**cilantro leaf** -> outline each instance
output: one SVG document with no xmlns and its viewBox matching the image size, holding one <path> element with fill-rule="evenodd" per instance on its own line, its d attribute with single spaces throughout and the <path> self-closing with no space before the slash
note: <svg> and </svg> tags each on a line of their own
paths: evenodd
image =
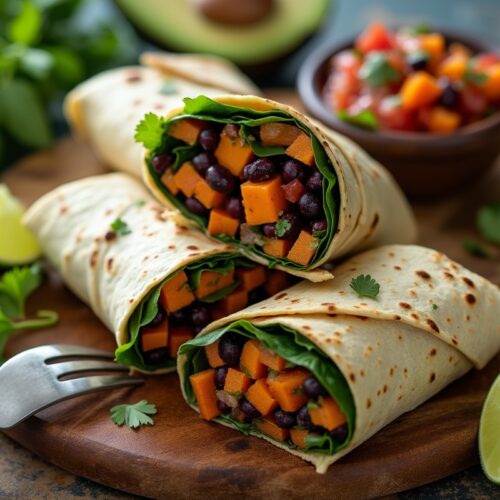
<svg viewBox="0 0 500 500">
<path fill-rule="evenodd" d="M 483 237 L 487 240 L 495 244 L 500 245 L 500 201 L 493 204 L 481 207 L 477 216 L 477 225 Z"/>
<path fill-rule="evenodd" d="M 337 110 L 337 117 L 343 121 L 350 123 L 354 125 L 372 130 L 378 129 L 379 125 L 378 120 L 374 113 L 371 110 L 367 109 L 355 114 L 352 114 L 345 110 Z"/>
<path fill-rule="evenodd" d="M 320 407 L 319 403 L 313 400 L 309 400 L 311 401 L 308 401 L 307 406 L 308 410 L 320 408 Z"/>
<path fill-rule="evenodd" d="M 154 420 L 148 415 L 153 415 L 157 413 L 156 405 L 148 403 L 146 400 L 142 400 L 134 404 L 123 404 L 112 407 L 110 411 L 112 421 L 118 426 L 122 426 L 125 424 L 129 427 L 134 429 L 144 425 L 154 425 Z"/>
<path fill-rule="evenodd" d="M 482 85 L 487 81 L 488 77 L 484 72 L 477 70 L 474 66 L 474 57 L 468 61 L 463 76 L 464 82 L 471 83 L 475 85 Z"/>
<path fill-rule="evenodd" d="M 276 236 L 279 238 L 283 237 L 291 228 L 292 226 L 290 222 L 286 219 L 281 219 L 276 222 L 275 228 Z"/>
<path fill-rule="evenodd" d="M 463 242 L 463 246 L 466 251 L 475 256 L 485 258 L 491 258 L 491 252 L 487 249 L 477 241 L 470 239 L 468 239 Z"/>
<path fill-rule="evenodd" d="M 380 290 L 380 286 L 378 282 L 369 275 L 359 275 L 351 280 L 350 287 L 361 297 L 366 297 L 374 299 L 376 298 Z"/>
<path fill-rule="evenodd" d="M 432 305 L 433 310 L 437 310 L 438 309 L 438 305 L 434 303 Z"/>
<path fill-rule="evenodd" d="M 120 236 L 124 236 L 131 233 L 132 232 L 128 224 L 119 217 L 118 217 L 110 224 L 111 228 L 116 234 Z"/>
<path fill-rule="evenodd" d="M 401 79 L 401 75 L 390 63 L 386 54 L 379 52 L 372 52 L 367 55 L 363 64 L 359 70 L 358 74 L 359 78 L 369 85 L 375 87 L 381 86 L 392 82 L 396 82 Z"/>
<path fill-rule="evenodd" d="M 161 117 L 149 111 L 137 125 L 135 129 L 135 134 L 134 138 L 136 142 L 142 143 L 144 147 L 150 150 L 155 150 L 161 146 L 164 133 L 165 124 L 165 120 Z"/>
</svg>

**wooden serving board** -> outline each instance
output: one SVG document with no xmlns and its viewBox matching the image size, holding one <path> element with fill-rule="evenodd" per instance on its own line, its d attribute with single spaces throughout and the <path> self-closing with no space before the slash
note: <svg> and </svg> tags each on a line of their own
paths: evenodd
<svg viewBox="0 0 500 500">
<path fill-rule="evenodd" d="M 150 497 L 227 499 L 231 495 L 243 495 L 247 498 L 353 498 L 378 496 L 397 492 L 430 482 L 464 469 L 478 461 L 476 437 L 480 410 L 487 390 L 500 368 L 499 355 L 483 371 L 473 371 L 415 410 L 399 418 L 329 469 L 326 475 L 317 475 L 312 466 L 262 440 L 245 437 L 237 432 L 218 425 L 204 422 L 185 403 L 181 395 L 176 374 L 149 378 L 142 387 L 86 396 L 63 403 L 44 411 L 5 433 L 47 460 L 73 473 L 121 490 Z M 500 261 L 479 259 L 466 254 L 461 247 L 463 239 L 474 235 L 474 215 L 480 204 L 500 198 L 500 163 L 494 172 L 479 185 L 452 199 L 416 207 L 421 232 L 420 243 L 437 248 L 498 284 L 500 280 Z M 60 324 L 48 330 L 17 334 L 9 341 L 7 354 L 11 355 L 33 346 L 54 343 L 78 344 L 114 350 L 114 339 L 87 307 L 68 291 L 57 274 L 49 270 L 48 278 L 30 302 L 31 310 L 53 308 L 60 312 Z M 65 138 L 51 150 L 25 159 L 3 176 L 2 180 L 27 204 L 63 182 L 105 172 L 87 148 Z M 154 426 L 135 431 L 116 427 L 109 418 L 109 410 L 113 405 L 142 399 L 156 403 L 158 410 Z M 297 104 L 295 94 L 281 94 L 272 96 Z"/>
</svg>

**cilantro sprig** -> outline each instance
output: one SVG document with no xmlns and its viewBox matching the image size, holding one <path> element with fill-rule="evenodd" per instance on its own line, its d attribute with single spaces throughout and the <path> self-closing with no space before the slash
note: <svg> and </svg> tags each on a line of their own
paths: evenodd
<svg viewBox="0 0 500 500">
<path fill-rule="evenodd" d="M 146 148 L 150 150 L 155 150 L 161 146 L 165 127 L 165 119 L 151 112 L 148 112 L 141 121 L 137 124 L 134 137 L 135 141 L 142 144 Z"/>
<path fill-rule="evenodd" d="M 153 426 L 155 421 L 149 416 L 157 413 L 156 405 L 152 404 L 145 400 L 142 400 L 134 404 L 123 404 L 115 406 L 110 409 L 111 417 L 112 421 L 119 427 L 123 426 L 124 424 L 133 429 L 146 425 Z"/>
<path fill-rule="evenodd" d="M 291 228 L 292 226 L 290 222 L 286 219 L 281 219 L 276 222 L 275 228 L 276 236 L 279 238 L 283 237 Z"/>
<path fill-rule="evenodd" d="M 471 254 L 477 257 L 486 258 L 491 258 L 492 256 L 491 252 L 479 242 L 475 240 L 471 239 L 466 239 L 463 243 L 464 249 Z"/>
<path fill-rule="evenodd" d="M 376 87 L 399 81 L 401 79 L 401 75 L 389 61 L 387 55 L 381 52 L 372 52 L 367 55 L 363 64 L 358 73 L 359 78 L 372 87 Z"/>
<path fill-rule="evenodd" d="M 118 217 L 110 225 L 112 230 L 119 236 L 123 236 L 131 233 L 132 232 L 129 226 L 122 218 Z"/>
<path fill-rule="evenodd" d="M 374 279 L 369 275 L 359 275 L 351 280 L 350 287 L 361 297 L 365 297 L 375 299 L 379 293 L 380 289 L 380 284 Z"/>
<path fill-rule="evenodd" d="M 481 207 L 477 215 L 477 225 L 483 237 L 487 240 L 497 245 L 500 245 L 500 201 L 489 205 Z"/>
<path fill-rule="evenodd" d="M 366 109 L 356 113 L 351 113 L 345 110 L 337 110 L 337 117 L 341 120 L 348 123 L 364 128 L 371 130 L 377 130 L 379 127 L 379 123 L 377 118 L 375 114 L 370 109 Z"/>
</svg>

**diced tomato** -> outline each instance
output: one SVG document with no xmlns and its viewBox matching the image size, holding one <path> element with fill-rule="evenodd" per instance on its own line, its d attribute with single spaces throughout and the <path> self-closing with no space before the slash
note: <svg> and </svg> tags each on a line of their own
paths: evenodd
<svg viewBox="0 0 500 500">
<path fill-rule="evenodd" d="M 353 78 L 357 78 L 357 74 L 361 66 L 362 62 L 360 57 L 352 50 L 345 50 L 340 52 L 333 57 L 332 62 L 333 70 L 339 73 L 343 73 L 347 76 Z"/>
<path fill-rule="evenodd" d="M 343 76 L 345 75 L 334 74 L 329 86 L 330 90 L 329 92 L 331 105 L 334 110 L 346 110 L 356 99 L 360 84 L 359 80 L 348 79 Z"/>
<path fill-rule="evenodd" d="M 297 203 L 302 195 L 306 193 L 306 190 L 303 184 L 297 179 L 295 179 L 289 183 L 282 186 L 285 193 L 285 198 L 292 203 Z"/>
<path fill-rule="evenodd" d="M 393 37 L 381 23 L 375 22 L 368 27 L 356 40 L 355 45 L 358 50 L 364 54 L 365 54 L 371 51 L 382 50 L 389 50 L 395 47 L 395 42 Z"/>
<path fill-rule="evenodd" d="M 477 56 L 475 61 L 474 68 L 479 70 L 483 70 L 500 62 L 500 55 L 493 53 L 487 53 Z"/>
<path fill-rule="evenodd" d="M 417 126 L 415 115 L 414 113 L 403 108 L 400 102 L 392 96 L 382 99 L 376 111 L 379 122 L 381 128 L 405 131 L 412 131 L 416 130 Z"/>
<path fill-rule="evenodd" d="M 472 118 L 477 118 L 484 114 L 486 110 L 488 105 L 487 100 L 483 94 L 478 90 L 470 86 L 466 86 L 460 94 L 460 109 L 462 113 Z"/>
</svg>

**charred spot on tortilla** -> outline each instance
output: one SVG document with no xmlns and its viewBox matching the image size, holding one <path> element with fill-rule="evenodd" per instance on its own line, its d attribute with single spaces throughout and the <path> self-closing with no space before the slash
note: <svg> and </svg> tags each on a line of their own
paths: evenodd
<svg viewBox="0 0 500 500">
<path fill-rule="evenodd" d="M 355 383 L 356 378 L 354 373 L 350 373 L 349 376 L 350 380 L 354 383 Z"/>
<path fill-rule="evenodd" d="M 470 315 L 466 315 L 466 321 L 470 321 Z"/>
<path fill-rule="evenodd" d="M 112 270 L 113 262 L 114 261 L 113 257 L 109 257 L 107 260 L 106 266 L 107 266 L 108 271 L 110 271 Z"/>
<path fill-rule="evenodd" d="M 462 281 L 470 287 L 473 288 L 475 288 L 474 282 L 470 279 L 467 277 L 462 277 Z"/>
<path fill-rule="evenodd" d="M 401 302 L 400 301 L 399 306 L 405 309 L 411 309 L 411 305 L 405 302 Z"/>
<path fill-rule="evenodd" d="M 290 303 L 297 304 L 295 303 L 300 303 L 300 299 L 294 299 L 290 301 L 292 302 Z"/>
<path fill-rule="evenodd" d="M 436 377 L 436 375 L 433 371 L 430 376 L 429 383 L 435 382 L 434 381 Z"/>
<path fill-rule="evenodd" d="M 434 348 L 429 352 L 429 356 L 431 357 L 435 356 L 437 352 L 435 348 Z"/>
<path fill-rule="evenodd" d="M 108 230 L 105 235 L 105 240 L 109 242 L 109 241 L 113 241 L 117 236 L 116 232 L 112 230 Z"/>
<path fill-rule="evenodd" d="M 419 317 L 417 313 L 413 312 L 409 315 L 416 320 L 419 320 Z"/>
<path fill-rule="evenodd" d="M 199 247 L 198 247 L 194 245 L 188 245 L 186 248 L 189 250 L 199 250 Z"/>
<path fill-rule="evenodd" d="M 427 280 L 431 279 L 431 278 L 430 274 L 425 271 L 421 270 L 417 270 L 419 271 L 416 271 L 417 276 L 421 277 L 422 279 Z"/>
<path fill-rule="evenodd" d="M 476 297 L 472 294 L 466 294 L 465 299 L 468 304 L 471 305 L 475 304 L 476 300 Z"/>
<path fill-rule="evenodd" d="M 98 250 L 94 250 L 91 255 L 90 260 L 90 264 L 93 269 L 95 267 L 97 263 L 98 253 L 99 253 Z"/>
<path fill-rule="evenodd" d="M 125 80 L 126 83 L 137 83 L 143 80 L 140 74 L 139 73 L 131 72 L 126 75 Z"/>
<path fill-rule="evenodd" d="M 393 377 L 392 376 L 394 375 L 394 369 L 392 366 L 389 371 L 389 376 Z"/>
<path fill-rule="evenodd" d="M 285 292 L 281 292 L 283 293 L 280 293 L 274 297 L 274 300 L 279 300 L 285 298 L 288 294 Z"/>
<path fill-rule="evenodd" d="M 432 329 L 438 333 L 440 332 L 440 330 L 437 325 L 432 319 L 428 318 L 427 320 L 426 318 L 426 322 L 430 327 Z"/>
<path fill-rule="evenodd" d="M 176 248 L 177 247 L 173 244 L 169 244 L 171 245 L 168 245 L 167 249 L 170 250 L 175 250 Z"/>
<path fill-rule="evenodd" d="M 401 320 L 401 316 L 397 315 L 395 315 L 394 314 L 393 319 L 397 321 Z"/>
<path fill-rule="evenodd" d="M 371 407 L 372 403 L 370 399 L 368 398 L 366 402 L 366 408 L 369 409 Z"/>
<path fill-rule="evenodd" d="M 394 266 L 394 269 L 398 271 L 400 271 L 403 269 L 399 266 Z"/>
</svg>

